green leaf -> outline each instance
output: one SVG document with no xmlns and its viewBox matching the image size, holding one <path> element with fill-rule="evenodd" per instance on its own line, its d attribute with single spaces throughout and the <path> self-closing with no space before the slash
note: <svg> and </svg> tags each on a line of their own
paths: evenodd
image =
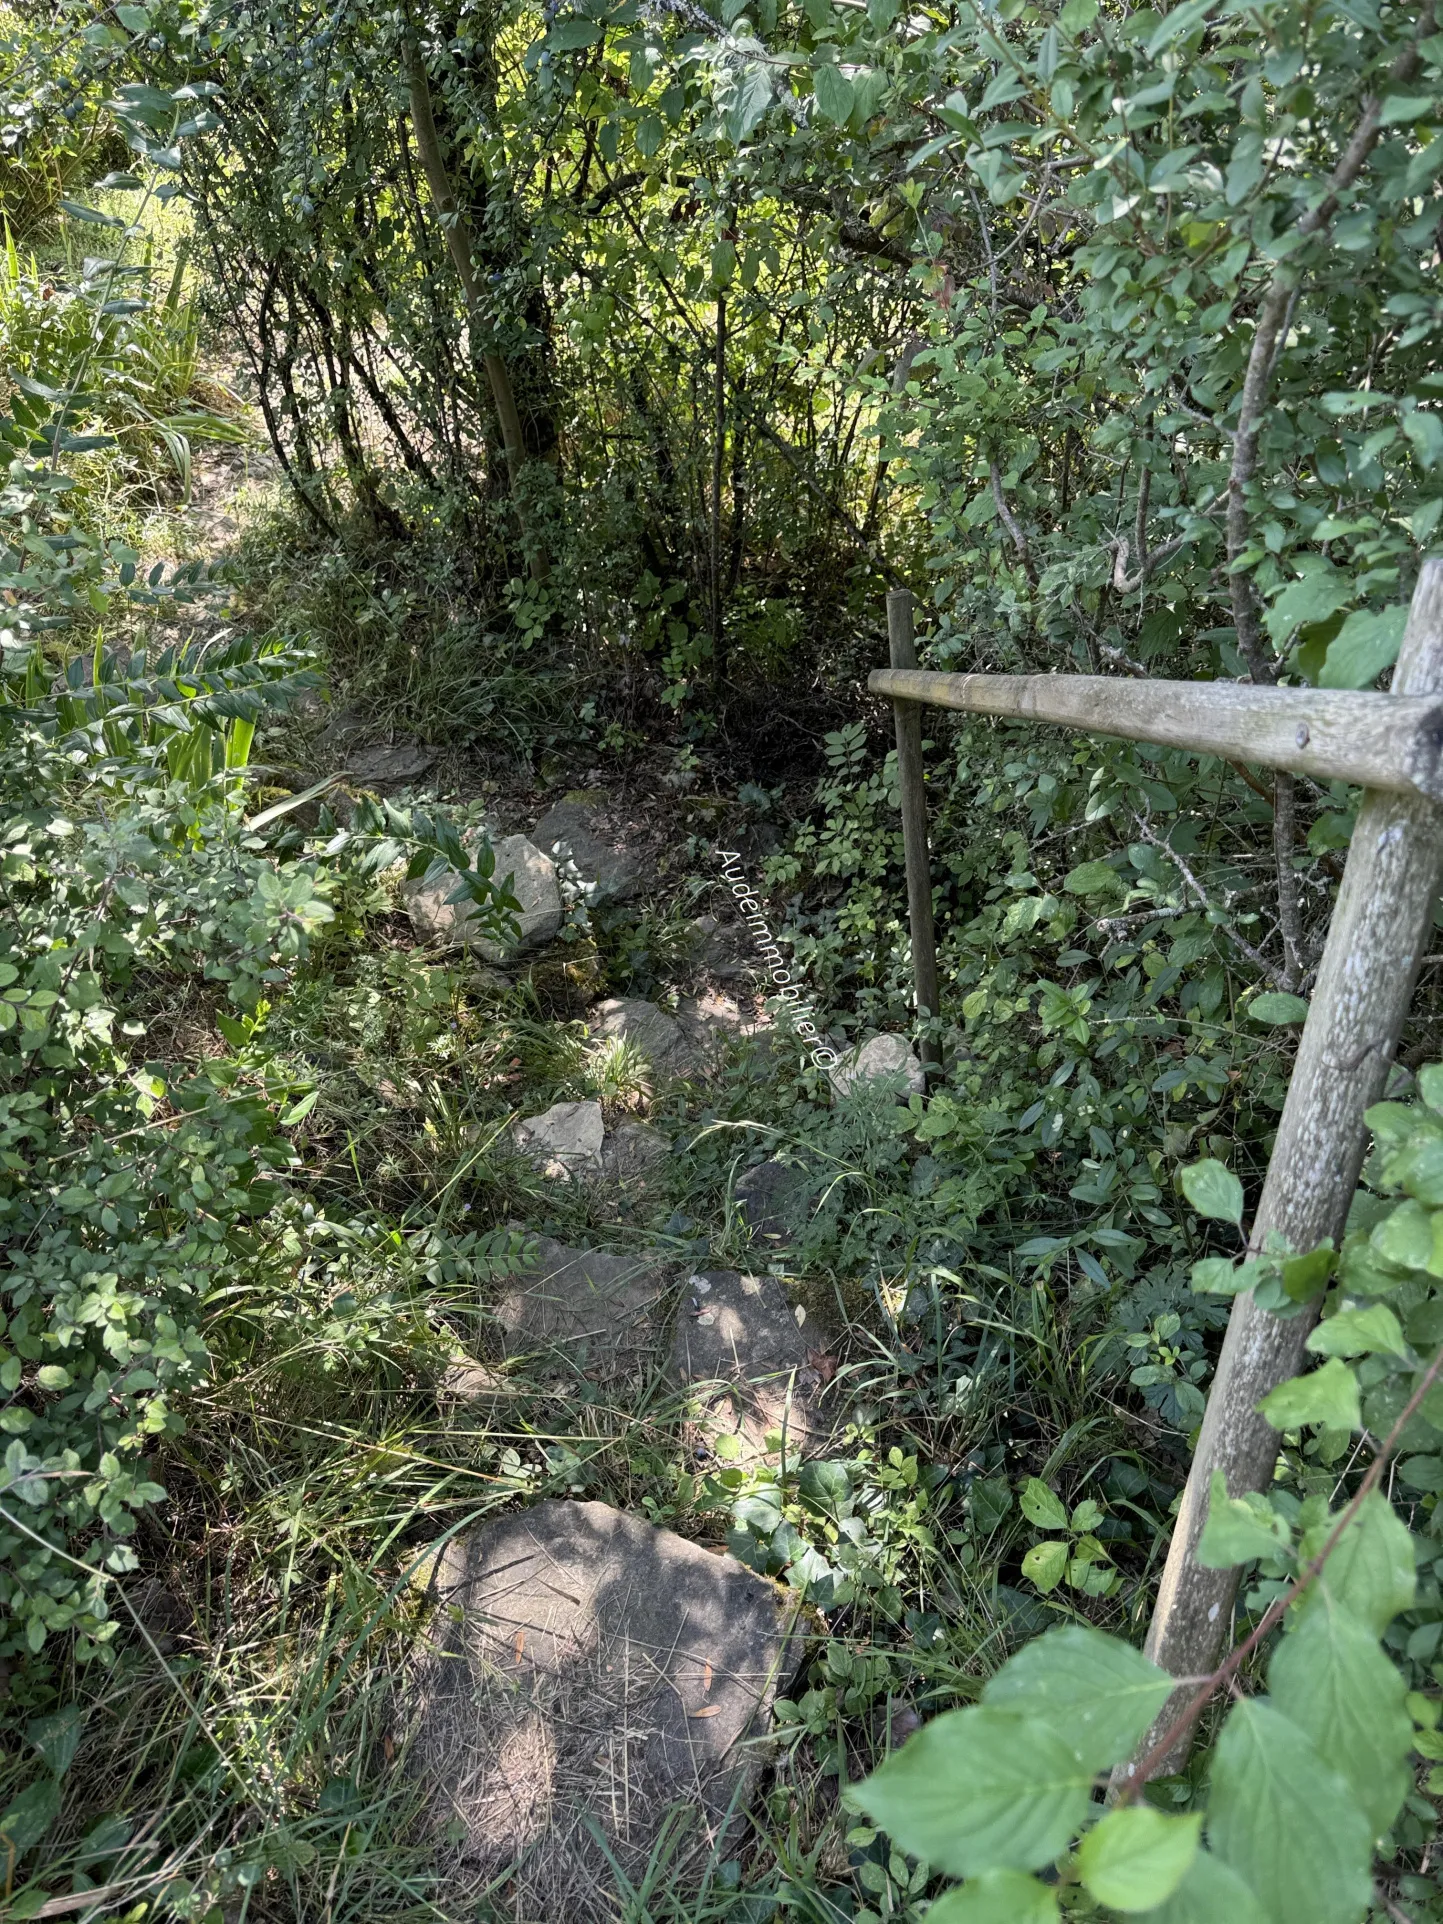
<svg viewBox="0 0 1443 1924">
<path fill-rule="evenodd" d="M 997 1672 L 984 1689 L 982 1702 L 1047 1720 L 1091 1774 L 1107 1769 L 1129 1756 L 1173 1691 L 1174 1680 L 1130 1645 L 1081 1624 L 1048 1632 L 1026 1645 Z"/>
<path fill-rule="evenodd" d="M 1112 1810 L 1083 1837 L 1077 1852 L 1077 1866 L 1086 1890 L 1101 1903 L 1126 1914 L 1148 1910 L 1171 1896 L 1183 1879 L 1198 1851 L 1202 1814 L 1168 1815 L 1144 1803 Z"/>
<path fill-rule="evenodd" d="M 1264 1699 L 1238 1702 L 1227 1718 L 1213 1757 L 1208 1814 L 1209 1846 L 1249 1884 L 1274 1924 L 1359 1924 L 1371 1897 L 1372 1838 L 1368 1821 L 1357 1805 L 1344 1778 L 1326 1762 L 1307 1733 Z"/>
<path fill-rule="evenodd" d="M 848 1793 L 848 1800 L 888 1833 L 900 1847 L 953 1876 L 969 1876 L 996 1869 L 1031 1870 L 1052 1862 L 1069 1844 L 1090 1808 L 1093 1772 L 1042 1717 L 1005 1712 L 985 1702 L 936 1717 L 868 1779 Z"/>
<path fill-rule="evenodd" d="M 773 99 L 773 80 L 771 68 L 759 62 L 748 62 L 735 77 L 731 94 L 723 119 L 725 133 L 734 146 L 740 146 L 763 118 Z"/>
<path fill-rule="evenodd" d="M 950 1890 L 927 1909 L 928 1924 L 1056 1924 L 1059 1914 L 1056 1890 L 1023 1873 L 1000 1869 L 969 1880 L 965 1885 Z"/>
<path fill-rule="evenodd" d="M 1269 1666 L 1268 1681 L 1272 1703 L 1310 1736 L 1320 1752 L 1332 1761 L 1348 1781 L 1377 1838 L 1390 1828 L 1412 1783 L 1408 1760 L 1413 1741 L 1412 1721 L 1405 1706 L 1407 1682 L 1381 1648 L 1375 1635 L 1325 1591 L 1316 1607 L 1284 1637 Z"/>
<path fill-rule="evenodd" d="M 26 1739 L 36 1750 L 56 1778 L 63 1778 L 72 1763 L 85 1720 L 84 1711 L 77 1705 L 69 1705 L 44 1717 L 31 1721 L 26 1728 Z"/>
<path fill-rule="evenodd" d="M 61 1800 L 59 1783 L 55 1777 L 47 1776 L 26 1787 L 0 1815 L 0 1852 L 8 1845 L 18 1854 L 24 1853 L 43 1838 L 59 1813 Z"/>
<path fill-rule="evenodd" d="M 1431 469 L 1443 459 L 1443 420 L 1432 410 L 1418 409 L 1403 416 L 1401 423 L 1405 435 L 1412 446 L 1419 464 L 1425 469 Z"/>
<path fill-rule="evenodd" d="M 855 103 L 855 95 L 852 83 L 835 64 L 825 63 L 817 66 L 813 72 L 813 88 L 818 111 L 825 119 L 842 126 L 850 119 Z"/>
<path fill-rule="evenodd" d="M 1238 1874 L 1205 1848 L 1198 1851 L 1177 1890 L 1157 1908 L 1144 1914 L 1150 1924 L 1271 1924 L 1257 1898 Z"/>
<path fill-rule="evenodd" d="M 1437 118 L 1439 104 L 1436 96 L 1429 94 L 1402 95 L 1393 93 L 1384 99 L 1379 116 L 1379 124 L 1383 127 Z"/>
<path fill-rule="evenodd" d="M 1246 1005 L 1246 1013 L 1250 1019 L 1273 1026 L 1282 1026 L 1304 1022 L 1308 1013 L 1308 1003 L 1301 997 L 1286 992 L 1274 991 L 1257 996 Z"/>
<path fill-rule="evenodd" d="M 1350 616 L 1330 645 L 1319 678 L 1319 687 L 1339 689 L 1358 689 L 1366 687 L 1384 670 L 1396 661 L 1407 620 L 1407 608 L 1402 606 L 1377 612 L 1359 611 Z"/>
<path fill-rule="evenodd" d="M 127 31 L 134 35 L 148 32 L 150 27 L 150 17 L 146 9 L 140 6 L 120 4 L 115 7 L 116 16 Z"/>
<path fill-rule="evenodd" d="M 1059 1499 L 1041 1479 L 1032 1477 L 1023 1486 L 1019 1500 L 1023 1515 L 1037 1527 L 1049 1530 L 1065 1530 L 1068 1526 L 1067 1511 Z"/>
<path fill-rule="evenodd" d="M 1282 1264 L 1282 1286 L 1286 1295 L 1292 1300 L 1300 1303 L 1309 1301 L 1322 1292 L 1333 1274 L 1337 1261 L 1337 1253 L 1330 1242 L 1326 1241 L 1313 1250 L 1284 1260 Z"/>
<path fill-rule="evenodd" d="M 1376 1491 L 1370 1493 L 1332 1552 L 1318 1579 L 1293 1607 L 1299 1618 L 1322 1606 L 1322 1591 L 1380 1637 L 1396 1615 L 1412 1606 L 1416 1591 L 1416 1566 L 1412 1536 L 1386 1499 Z M 1324 1519 L 1304 1535 L 1300 1548 L 1300 1556 L 1306 1561 L 1320 1554 L 1338 1519 Z"/>
<path fill-rule="evenodd" d="M 1238 1224 L 1242 1220 L 1244 1196 L 1240 1180 L 1220 1162 L 1214 1159 L 1206 1159 L 1181 1169 L 1180 1180 L 1184 1195 L 1199 1215 Z"/>
<path fill-rule="evenodd" d="M 1339 1359 L 1333 1358 L 1321 1368 L 1285 1382 L 1267 1396 L 1257 1408 L 1275 1430 L 1288 1431 L 1310 1424 L 1345 1431 L 1360 1429 L 1362 1424 L 1358 1384 L 1351 1370 Z"/>
<path fill-rule="evenodd" d="M 1311 1353 L 1328 1357 L 1351 1357 L 1366 1354 L 1390 1354 L 1406 1359 L 1410 1353 L 1396 1314 L 1386 1303 L 1376 1302 L 1363 1309 L 1346 1309 L 1318 1324 L 1308 1337 L 1306 1347 Z"/>
<path fill-rule="evenodd" d="M 1124 886 L 1116 870 L 1105 862 L 1094 860 L 1077 865 L 1065 877 L 1063 886 L 1066 891 L 1086 897 L 1108 893 L 1122 893 Z"/>
<path fill-rule="evenodd" d="M 1045 1595 L 1058 1586 L 1066 1572 L 1069 1556 L 1069 1546 L 1064 1540 L 1050 1539 L 1032 1547 L 1022 1559 L 1021 1573 Z"/>
<path fill-rule="evenodd" d="M 1354 598 L 1354 584 L 1351 576 L 1325 562 L 1285 586 L 1272 603 L 1265 618 L 1265 624 L 1273 641 L 1281 647 L 1299 627 L 1324 621 Z"/>
<path fill-rule="evenodd" d="M 547 33 L 547 46 L 554 51 L 575 51 L 592 46 L 602 37 L 603 28 L 595 22 L 574 16 L 554 22 Z"/>
<path fill-rule="evenodd" d="M 1215 1468 L 1211 1477 L 1207 1518 L 1196 1549 L 1197 1562 L 1210 1569 L 1227 1569 L 1259 1557 L 1274 1557 L 1289 1546 L 1290 1534 L 1284 1521 L 1274 1513 L 1261 1496 L 1252 1501 L 1227 1495 L 1224 1471 Z"/>
</svg>

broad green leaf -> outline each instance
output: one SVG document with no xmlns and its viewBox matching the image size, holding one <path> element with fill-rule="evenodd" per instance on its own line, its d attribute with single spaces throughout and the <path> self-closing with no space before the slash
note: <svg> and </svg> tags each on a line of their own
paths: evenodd
<svg viewBox="0 0 1443 1924">
<path fill-rule="evenodd" d="M 1224 1472 L 1219 1468 L 1212 1473 L 1207 1516 L 1196 1550 L 1197 1561 L 1210 1570 L 1231 1568 L 1255 1558 L 1276 1556 L 1288 1547 L 1290 1534 L 1284 1521 L 1273 1513 L 1262 1496 L 1255 1499 L 1258 1508 L 1245 1499 L 1228 1497 Z"/>
<path fill-rule="evenodd" d="M 813 88 L 818 111 L 825 119 L 840 125 L 845 124 L 851 116 L 855 102 L 855 93 L 851 82 L 835 64 L 825 63 L 817 66 L 813 72 Z"/>
<path fill-rule="evenodd" d="M 1143 1914 L 1149 1924 L 1271 1924 L 1257 1898 L 1238 1873 L 1205 1848 L 1198 1851 L 1176 1891 L 1158 1907 Z"/>
<path fill-rule="evenodd" d="M 1025 1874 L 1008 1870 L 991 1871 L 943 1894 L 927 1911 L 928 1924 L 1056 1924 L 1059 1914 L 1056 1890 Z"/>
<path fill-rule="evenodd" d="M 1287 1431 L 1311 1424 L 1350 1432 L 1360 1428 L 1362 1420 L 1358 1385 L 1353 1373 L 1341 1359 L 1333 1358 L 1320 1368 L 1285 1382 L 1267 1396 L 1257 1408 L 1275 1430 Z"/>
<path fill-rule="evenodd" d="M 1279 593 L 1267 612 L 1265 624 L 1273 641 L 1280 646 L 1301 626 L 1314 624 L 1327 619 L 1354 598 L 1354 583 L 1351 576 L 1326 562 L 1312 568 L 1300 578 L 1291 582 Z"/>
<path fill-rule="evenodd" d="M 26 1727 L 26 1739 L 37 1751 L 46 1765 L 57 1778 L 63 1778 L 72 1763 L 85 1720 L 84 1711 L 77 1705 L 71 1705 L 31 1722 Z"/>
<path fill-rule="evenodd" d="M 592 46 L 602 37 L 603 28 L 595 22 L 574 16 L 554 22 L 547 33 L 547 45 L 555 51 L 574 51 Z"/>
<path fill-rule="evenodd" d="M 848 1799 L 902 1847 L 952 1876 L 969 1876 L 996 1869 L 1034 1870 L 1055 1860 L 1085 1820 L 1091 1801 L 1093 1771 L 1050 1725 L 1051 1715 L 1014 1714 L 985 1703 L 936 1717 L 868 1779 L 848 1793 Z"/>
<path fill-rule="evenodd" d="M 10 1849 L 19 1854 L 27 1851 L 44 1837 L 59 1814 L 61 1800 L 58 1779 L 47 1775 L 23 1789 L 0 1814 L 0 1854 Z"/>
<path fill-rule="evenodd" d="M 1379 124 L 1383 127 L 1437 118 L 1439 104 L 1436 96 L 1429 94 L 1406 95 L 1392 94 L 1384 99 L 1379 116 Z"/>
<path fill-rule="evenodd" d="M 1064 1540 L 1050 1539 L 1032 1547 L 1023 1558 L 1021 1567 L 1023 1575 L 1046 1595 L 1058 1586 L 1066 1572 L 1069 1558 L 1069 1546 Z"/>
<path fill-rule="evenodd" d="M 1259 995 L 1246 1005 L 1246 1012 L 1250 1019 L 1273 1026 L 1282 1026 L 1304 1022 L 1308 1013 L 1308 1004 L 1302 997 L 1279 991 L 1273 991 Z"/>
<path fill-rule="evenodd" d="M 1375 1491 L 1365 1499 L 1316 1580 L 1294 1608 L 1300 1616 L 1322 1606 L 1320 1592 L 1325 1589 L 1335 1602 L 1380 1637 L 1396 1615 L 1412 1606 L 1416 1591 L 1416 1564 L 1411 1534 L 1385 1498 Z M 1307 1532 L 1300 1546 L 1300 1555 L 1306 1562 L 1320 1554 L 1338 1519 L 1325 1519 Z"/>
<path fill-rule="evenodd" d="M 1350 616 L 1330 645 L 1319 677 L 1319 687 L 1363 689 L 1396 660 L 1407 622 L 1407 608 L 1397 607 L 1378 612 L 1358 611 Z"/>
<path fill-rule="evenodd" d="M 740 146 L 763 118 L 773 99 L 773 77 L 771 69 L 760 61 L 749 61 L 736 76 L 723 118 L 725 132 L 733 145 Z"/>
<path fill-rule="evenodd" d="M 1435 1112 L 1443 1113 L 1443 1064 L 1435 1063 L 1424 1066 L 1418 1073 L 1418 1089 L 1424 1103 Z"/>
<path fill-rule="evenodd" d="M 1180 1172 L 1181 1187 L 1186 1198 L 1200 1215 L 1237 1224 L 1241 1221 L 1244 1203 L 1243 1189 L 1240 1180 L 1220 1162 L 1214 1159 L 1205 1159 L 1197 1163 L 1186 1166 Z"/>
<path fill-rule="evenodd" d="M 1390 1354 L 1407 1359 L 1409 1349 L 1397 1317 L 1388 1304 L 1376 1302 L 1363 1309 L 1344 1310 L 1318 1324 L 1308 1337 L 1306 1347 L 1311 1353 L 1332 1357 L 1347 1357 L 1375 1353 Z"/>
<path fill-rule="evenodd" d="M 982 1703 L 1047 1720 L 1090 1772 L 1103 1771 L 1124 1760 L 1146 1733 L 1175 1686 L 1169 1676 L 1130 1645 L 1084 1625 L 1071 1625 L 1036 1638 L 1009 1660 L 985 1686 Z"/>
<path fill-rule="evenodd" d="M 1341 1774 L 1326 1762 L 1307 1733 L 1266 1700 L 1246 1699 L 1232 1708 L 1214 1751 L 1208 1811 L 1209 1847 L 1250 1885 L 1273 1924 L 1360 1924 L 1371 1895 L 1372 1838 L 1369 1824 Z"/>
<path fill-rule="evenodd" d="M 1083 1837 L 1077 1852 L 1077 1866 L 1086 1890 L 1099 1902 L 1123 1913 L 1146 1912 L 1173 1894 L 1187 1872 L 1198 1851 L 1202 1814 L 1168 1815 L 1144 1803 L 1114 1809 Z"/>
<path fill-rule="evenodd" d="M 1284 1260 L 1282 1264 L 1282 1287 L 1291 1300 L 1302 1303 L 1309 1301 L 1322 1292 L 1333 1273 L 1337 1262 L 1337 1253 L 1328 1241 L 1313 1250 Z"/>
<path fill-rule="evenodd" d="M 1020 1493 L 1020 1506 L 1025 1517 L 1037 1527 L 1050 1530 L 1065 1530 L 1068 1526 L 1067 1511 L 1059 1499 L 1041 1479 L 1034 1477 L 1027 1480 Z"/>
<path fill-rule="evenodd" d="M 1347 1779 L 1377 1838 L 1390 1827 L 1412 1783 L 1408 1760 L 1413 1741 L 1412 1721 L 1405 1706 L 1407 1682 L 1383 1651 L 1375 1635 L 1326 1593 L 1281 1642 L 1269 1666 L 1268 1681 L 1272 1703 L 1306 1733 Z"/>
<path fill-rule="evenodd" d="M 1371 1246 L 1384 1261 L 1404 1269 L 1427 1270 L 1432 1262 L 1435 1242 L 1433 1215 L 1415 1200 L 1409 1198 L 1376 1224 L 1370 1235 Z"/>
<path fill-rule="evenodd" d="M 1077 865 L 1065 877 L 1063 887 L 1067 892 L 1084 896 L 1100 895 L 1106 893 L 1122 893 L 1124 886 L 1116 870 L 1105 862 L 1094 860 Z"/>
</svg>

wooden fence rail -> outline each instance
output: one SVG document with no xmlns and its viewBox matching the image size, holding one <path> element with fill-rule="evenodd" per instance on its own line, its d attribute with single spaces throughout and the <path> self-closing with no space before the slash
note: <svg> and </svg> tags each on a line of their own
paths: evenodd
<svg viewBox="0 0 1443 1924">
<path fill-rule="evenodd" d="M 974 713 L 1043 721 L 1363 785 L 1363 797 L 1250 1241 L 1255 1250 L 1275 1230 L 1301 1251 L 1341 1237 L 1365 1149 L 1364 1111 L 1382 1094 L 1409 1005 L 1443 871 L 1443 558 L 1423 564 L 1390 694 L 1279 688 L 1242 684 L 1115 681 L 1097 677 L 928 674 L 901 662 L 871 675 L 869 688 L 894 699 L 901 742 L 904 711 L 926 702 Z M 1284 1320 L 1263 1311 L 1248 1292 L 1236 1297 L 1171 1543 L 1147 1644 L 1148 1653 L 1175 1676 L 1195 1676 L 1212 1670 L 1230 1633 L 1237 1572 L 1205 1570 L 1194 1557 L 1213 1471 L 1222 1469 L 1231 1495 L 1270 1487 L 1280 1438 L 1256 1412 L 1260 1400 L 1301 1368 L 1316 1309 Z M 899 756 L 911 903 L 925 903 L 927 952 L 931 956 L 931 887 L 926 864 L 926 809 L 920 758 Z M 936 1013 L 935 961 L 926 1007 Z M 1164 1729 L 1175 1711 L 1170 1703 L 1153 1729 Z"/>
</svg>

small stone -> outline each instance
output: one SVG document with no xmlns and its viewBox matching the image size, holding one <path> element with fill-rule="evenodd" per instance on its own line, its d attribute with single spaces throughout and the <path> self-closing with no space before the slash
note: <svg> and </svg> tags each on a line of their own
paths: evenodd
<svg viewBox="0 0 1443 1924">
<path fill-rule="evenodd" d="M 493 1400 L 518 1395 L 519 1389 L 506 1375 L 465 1355 L 458 1355 L 447 1366 L 437 1384 L 437 1396 L 455 1402 L 477 1402 Z"/>
<path fill-rule="evenodd" d="M 680 998 L 675 1019 L 685 1039 L 697 1057 L 711 1067 L 719 1065 L 729 1043 L 761 1036 L 772 1029 L 771 1018 L 756 998 L 732 996 L 716 989 L 702 994 Z"/>
<path fill-rule="evenodd" d="M 654 1071 L 663 1075 L 681 1075 L 693 1072 L 697 1066 L 697 1059 L 678 1024 L 654 1003 L 636 998 L 613 998 L 598 1004 L 591 1020 L 591 1032 L 599 1042 L 620 1038 L 634 1045 L 645 1055 Z"/>
<path fill-rule="evenodd" d="M 636 856 L 605 833 L 601 826 L 602 812 L 594 799 L 581 792 L 574 792 L 555 805 L 540 819 L 532 833 L 535 843 L 560 865 L 572 864 L 586 886 L 587 905 L 597 907 L 630 899 L 637 891 L 641 877 L 641 864 Z"/>
<path fill-rule="evenodd" d="M 672 1150 L 667 1137 L 647 1124 L 636 1121 L 622 1121 L 606 1137 L 601 1152 L 603 1172 L 611 1180 L 622 1184 L 640 1180 L 666 1160 Z"/>
<path fill-rule="evenodd" d="M 559 1180 L 600 1176 L 603 1172 L 604 1119 L 599 1101 L 562 1102 L 537 1115 L 519 1120 L 513 1125 L 513 1136 L 519 1150 L 540 1166 L 545 1174 Z"/>
<path fill-rule="evenodd" d="M 671 1272 L 645 1257 L 571 1248 L 545 1237 L 534 1240 L 532 1266 L 512 1283 L 495 1311 L 507 1356 L 540 1356 L 544 1363 L 594 1377 L 613 1377 L 636 1370 L 649 1358 L 656 1342 L 656 1311 L 671 1285 Z"/>
<path fill-rule="evenodd" d="M 718 1438 L 731 1437 L 730 1460 L 744 1465 L 778 1458 L 770 1439 L 783 1432 L 790 1462 L 824 1445 L 829 1431 L 819 1405 L 820 1381 L 811 1360 L 813 1346 L 825 1344 L 820 1331 L 803 1338 L 798 1313 L 779 1278 L 720 1271 L 705 1275 L 711 1287 L 707 1308 L 699 1317 L 677 1319 L 667 1370 L 671 1382 L 696 1389 L 692 1415 L 700 1438 L 715 1449 Z"/>
<path fill-rule="evenodd" d="M 885 1086 L 895 1085 L 900 1094 L 925 1093 L 925 1077 L 921 1063 L 905 1037 L 894 1033 L 873 1036 L 862 1043 L 829 1071 L 836 1098 L 844 1097 L 858 1086 L 873 1083 Z"/>
<path fill-rule="evenodd" d="M 520 904 L 519 940 L 510 947 L 468 929 L 478 913 L 475 904 L 465 900 L 453 903 L 446 900 L 456 887 L 456 877 L 448 874 L 429 884 L 419 881 L 402 885 L 402 898 L 418 935 L 425 941 L 472 944 L 487 959 L 497 963 L 516 951 L 545 947 L 560 931 L 563 911 L 554 864 L 523 836 L 510 836 L 494 844 L 494 878 L 499 884 L 511 877 L 511 891 Z"/>
<path fill-rule="evenodd" d="M 601 1503 L 551 1500 L 486 1521 L 449 1544 L 433 1573 L 436 1638 L 413 1669 L 409 1705 L 416 1738 L 412 1753 L 427 1789 L 436 1830 L 461 1831 L 466 1862 L 489 1882 L 507 1881 L 508 1911 L 561 1924 L 601 1915 L 592 1900 L 615 1885 L 608 1851 L 628 1878 L 640 1883 L 664 1829 L 685 1806 L 701 1821 L 669 1837 L 666 1885 L 684 1890 L 744 1834 L 747 1796 L 764 1759 L 755 1740 L 769 1731 L 774 1698 L 789 1687 L 801 1655 L 794 1598 L 734 1560 Z"/>
<path fill-rule="evenodd" d="M 417 745 L 399 744 L 362 749 L 350 754 L 345 760 L 345 772 L 357 786 L 383 794 L 416 784 L 431 770 L 440 753 L 439 748 Z"/>
</svg>

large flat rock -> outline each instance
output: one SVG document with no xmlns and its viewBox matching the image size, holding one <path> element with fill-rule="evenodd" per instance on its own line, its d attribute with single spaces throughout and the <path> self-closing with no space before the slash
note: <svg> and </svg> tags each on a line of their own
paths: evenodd
<svg viewBox="0 0 1443 1924">
<path fill-rule="evenodd" d="M 535 1240 L 533 1266 L 512 1282 L 495 1310 L 507 1356 L 533 1356 L 540 1366 L 604 1381 L 642 1368 L 655 1350 L 660 1305 L 672 1285 L 672 1272 L 648 1257 L 572 1248 L 542 1236 Z"/>
<path fill-rule="evenodd" d="M 602 1175 L 605 1126 L 601 1104 L 595 1100 L 557 1103 L 546 1111 L 515 1121 L 512 1133 L 518 1149 L 547 1175 L 558 1180 L 595 1177 Z"/>
<path fill-rule="evenodd" d="M 678 1022 L 654 1003 L 636 998 L 612 998 L 598 1004 L 591 1017 L 590 1029 L 598 1041 L 624 1040 L 641 1051 L 659 1075 L 686 1075 L 698 1069 L 699 1060 Z"/>
<path fill-rule="evenodd" d="M 814 1317 L 806 1317 L 778 1277 L 708 1270 L 684 1279 L 667 1370 L 674 1384 L 692 1389 L 691 1415 L 701 1441 L 723 1458 L 744 1464 L 784 1457 L 791 1462 L 824 1446 L 829 1430 L 821 1405 L 823 1375 L 818 1360 L 829 1348 L 828 1334 Z"/>
<path fill-rule="evenodd" d="M 594 1827 L 629 1877 L 638 1882 L 670 1812 L 680 1811 L 684 1828 L 666 1880 L 685 1887 L 694 1868 L 743 1827 L 746 1793 L 759 1761 L 752 1739 L 768 1730 L 773 1699 L 791 1681 L 800 1653 L 791 1604 L 780 1588 L 734 1561 L 601 1503 L 552 1500 L 484 1524 L 450 1544 L 433 1577 L 441 1643 L 420 1665 L 413 1697 L 417 1757 L 436 1825 L 464 1835 L 463 1853 L 483 1877 L 501 1878 L 514 1866 L 506 1891 L 508 1915 L 555 1924 L 590 1924 L 616 1919 L 616 1885 Z"/>
<path fill-rule="evenodd" d="M 511 892 L 520 905 L 518 941 L 509 946 L 479 934 L 475 926 L 476 908 L 470 901 L 448 902 L 457 878 L 449 874 L 430 884 L 419 881 L 403 884 L 401 894 L 416 933 L 422 940 L 450 945 L 467 944 L 495 963 L 515 953 L 545 947 L 560 931 L 563 909 L 554 863 L 524 837 L 515 834 L 494 843 L 494 879 L 501 884 L 511 877 Z"/>
<path fill-rule="evenodd" d="M 571 864 L 583 883 L 588 904 L 594 908 L 626 900 L 636 893 L 642 878 L 642 863 L 610 827 L 600 799 L 585 792 L 574 792 L 548 810 L 532 831 L 532 840 L 560 866 Z"/>
</svg>

